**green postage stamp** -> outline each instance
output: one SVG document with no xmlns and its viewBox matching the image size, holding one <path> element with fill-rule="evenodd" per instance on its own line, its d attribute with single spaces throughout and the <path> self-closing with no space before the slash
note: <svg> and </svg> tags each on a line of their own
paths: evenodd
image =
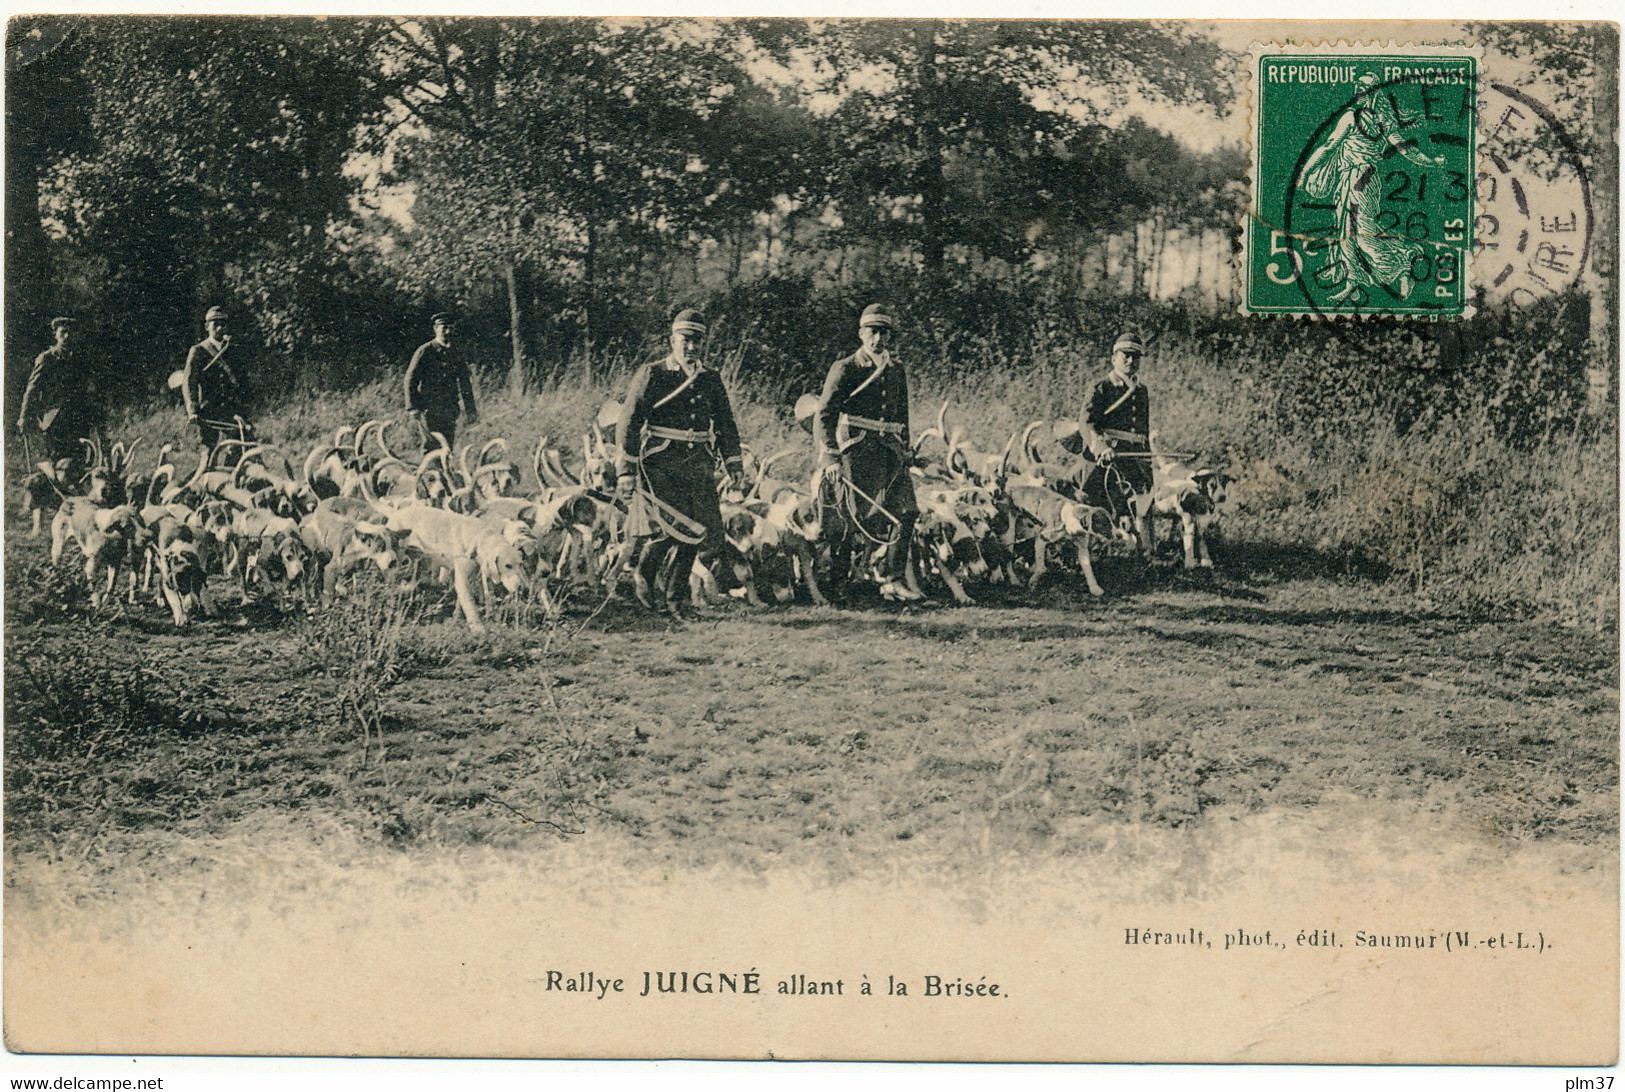
<svg viewBox="0 0 1625 1092">
<path fill-rule="evenodd" d="M 1243 310 L 1256 314 L 1328 316 L 1382 315 L 1457 319 L 1471 310 L 1467 263 L 1473 248 L 1477 56 L 1466 50 L 1340 45 L 1307 47 L 1261 47 L 1253 53 L 1252 194 L 1246 233 Z"/>
</svg>

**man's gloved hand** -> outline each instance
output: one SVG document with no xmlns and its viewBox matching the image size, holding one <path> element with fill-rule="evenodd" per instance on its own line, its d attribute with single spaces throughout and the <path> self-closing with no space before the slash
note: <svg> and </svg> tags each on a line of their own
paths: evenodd
<svg viewBox="0 0 1625 1092">
<path fill-rule="evenodd" d="M 744 493 L 746 486 L 742 461 L 737 460 L 729 460 L 725 465 L 725 477 L 727 482 L 736 492 Z"/>
</svg>

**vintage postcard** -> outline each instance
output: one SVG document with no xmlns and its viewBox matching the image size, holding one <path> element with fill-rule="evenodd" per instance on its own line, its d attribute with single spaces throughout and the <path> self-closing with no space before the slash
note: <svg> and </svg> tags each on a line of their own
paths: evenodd
<svg viewBox="0 0 1625 1092">
<path fill-rule="evenodd" d="M 17 15 L 5 25 L 4 1038 L 11 1054 L 1614 1065 L 1619 1045 L 1618 26 L 1606 23 L 1172 21 L 1168 20 Z"/>
</svg>

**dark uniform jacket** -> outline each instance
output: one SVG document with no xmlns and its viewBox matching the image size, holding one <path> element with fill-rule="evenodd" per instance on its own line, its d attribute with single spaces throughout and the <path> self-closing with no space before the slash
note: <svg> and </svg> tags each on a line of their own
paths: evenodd
<svg viewBox="0 0 1625 1092">
<path fill-rule="evenodd" d="M 240 357 L 241 350 L 233 343 L 222 344 L 206 338 L 190 348 L 184 370 L 182 390 L 188 415 L 211 421 L 230 422 L 234 416 L 248 417 L 251 394 Z"/>
<path fill-rule="evenodd" d="M 1136 380 L 1131 390 L 1114 372 L 1095 382 L 1085 404 L 1084 419 L 1088 426 L 1105 437 L 1119 455 L 1143 455 L 1149 452 L 1149 395 L 1144 384 Z M 1149 457 L 1131 457 L 1117 460 L 1115 471 L 1125 486 L 1133 492 L 1145 492 L 1151 488 L 1153 475 Z M 1106 478 L 1098 472 L 1085 481 L 1085 502 L 1117 510 L 1121 502 L 1108 497 Z"/>
<path fill-rule="evenodd" d="M 635 373 L 629 387 L 618 432 L 622 446 L 622 469 L 638 461 L 645 448 L 645 426 L 714 435 L 714 451 L 727 463 L 741 460 L 740 440 L 730 401 L 719 373 L 702 366 L 691 378 L 688 371 L 669 358 L 645 364 Z M 664 445 L 659 437 L 650 437 L 647 446 L 652 450 Z"/>
<path fill-rule="evenodd" d="M 903 427 L 897 437 L 905 448 L 910 445 L 908 426 L 908 387 L 903 365 L 895 358 L 889 359 L 877 379 L 874 371 L 881 365 L 862 348 L 837 362 L 829 370 L 822 393 L 815 427 L 821 450 L 838 453 L 859 438 L 862 425 L 854 425 L 846 431 L 840 428 L 840 415 L 899 424 Z"/>
<path fill-rule="evenodd" d="M 1113 373 L 1097 381 L 1091 389 L 1084 411 L 1084 420 L 1095 431 L 1107 436 L 1119 450 L 1148 450 L 1149 418 L 1149 395 L 1144 384 L 1136 381 L 1132 391 Z M 1134 440 L 1124 439 L 1129 433 L 1139 438 Z"/>
<path fill-rule="evenodd" d="M 96 391 L 94 379 L 88 372 L 80 371 L 77 375 L 75 354 L 54 346 L 36 357 L 23 394 L 18 424 L 25 433 L 39 431 L 62 436 L 71 441 L 88 435 L 95 423 Z"/>
<path fill-rule="evenodd" d="M 457 349 L 432 340 L 418 347 L 410 361 L 405 378 L 406 405 L 409 410 L 424 412 L 432 429 L 439 423 L 450 424 L 457 420 L 460 404 L 463 412 L 472 418 L 476 412 L 470 371 Z"/>
<path fill-rule="evenodd" d="M 828 499 L 835 501 L 829 525 L 844 542 L 851 529 L 861 529 L 871 541 L 887 543 L 886 569 L 892 579 L 903 579 L 918 506 L 909 469 L 912 457 L 909 429 L 907 379 L 902 365 L 896 358 L 878 360 L 862 348 L 832 365 L 823 388 L 815 428 L 821 452 L 841 454 L 842 482 L 828 482 Z"/>
</svg>

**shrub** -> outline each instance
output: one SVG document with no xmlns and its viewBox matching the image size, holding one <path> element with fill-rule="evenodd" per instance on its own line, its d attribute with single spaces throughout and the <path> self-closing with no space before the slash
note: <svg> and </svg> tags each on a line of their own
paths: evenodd
<svg viewBox="0 0 1625 1092">
<path fill-rule="evenodd" d="M 390 576 L 364 567 L 352 575 L 349 593 L 337 598 L 333 604 L 304 616 L 300 624 L 303 668 L 331 679 L 337 686 L 335 720 L 353 726 L 359 734 L 364 759 L 369 758 L 375 740 L 382 758 L 386 717 L 385 695 L 403 676 L 412 656 L 407 634 L 415 630 L 422 611 L 411 598 L 392 585 Z"/>
<path fill-rule="evenodd" d="M 194 739 L 227 726 L 233 720 L 221 695 L 206 686 L 115 654 L 104 625 L 87 624 L 9 644 L 4 692 L 7 830 L 60 824 L 59 812 L 84 815 L 102 812 L 104 820 L 136 818 L 175 785 L 145 776 L 145 755 L 166 745 Z"/>
</svg>

